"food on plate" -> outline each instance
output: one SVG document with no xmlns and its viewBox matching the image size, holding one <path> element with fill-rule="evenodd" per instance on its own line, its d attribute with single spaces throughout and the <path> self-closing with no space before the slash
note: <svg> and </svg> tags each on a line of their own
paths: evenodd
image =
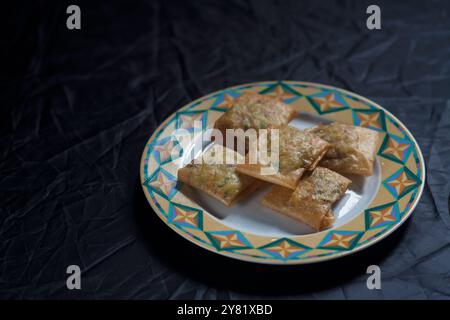
<svg viewBox="0 0 450 320">
<path fill-rule="evenodd" d="M 302 222 L 308 225 L 317 231 L 330 227 L 334 221 L 334 216 L 332 210 L 332 205 L 338 201 L 345 193 L 352 181 L 326 168 L 318 167 L 308 176 L 302 179 L 294 191 L 288 189 L 280 186 L 274 186 L 270 192 L 263 198 L 263 204 L 268 207 Z"/>
<path fill-rule="evenodd" d="M 215 123 L 215 128 L 221 130 L 225 138 L 225 129 L 241 129 L 246 130 L 251 128 L 254 129 L 263 129 L 267 128 L 271 125 L 277 126 L 286 124 L 295 117 L 296 112 L 292 106 L 286 104 L 279 98 L 254 93 L 246 93 L 234 100 L 231 108 L 222 115 Z"/>
<path fill-rule="evenodd" d="M 379 133 L 362 127 L 336 123 L 316 126 L 305 131 L 286 125 L 297 114 L 292 107 L 273 97 L 256 94 L 245 94 L 233 101 L 232 107 L 216 121 L 215 126 L 226 136 L 226 129 L 256 129 L 257 141 L 250 141 L 245 147 L 246 156 L 217 143 L 199 157 L 177 171 L 179 180 L 212 196 L 228 206 L 232 205 L 236 200 L 253 191 L 265 181 L 274 184 L 270 192 L 264 196 L 262 203 L 266 206 L 302 222 L 319 231 L 330 227 L 334 222 L 332 207 L 345 193 L 352 181 L 340 174 L 372 175 L 376 153 L 379 142 Z M 264 139 L 262 144 L 261 139 L 264 133 L 269 133 Z M 235 159 L 232 163 L 226 161 L 230 159 Z"/>
<path fill-rule="evenodd" d="M 273 130 L 278 130 L 279 152 L 279 157 L 275 157 L 275 163 L 271 163 L 270 145 L 271 137 L 267 139 L 267 156 L 265 160 L 260 158 L 262 150 L 258 150 L 258 158 L 255 164 L 250 163 L 249 155 L 247 155 L 245 164 L 239 164 L 237 167 L 238 172 L 279 185 L 292 189 L 295 189 L 299 180 L 306 170 L 313 170 L 331 146 L 325 141 L 312 134 L 302 131 L 296 128 L 285 125 L 280 127 L 273 128 L 269 128 L 269 136 L 273 134 Z M 271 174 L 261 171 L 265 167 L 272 167 L 273 169 Z M 249 152 L 253 152 L 254 148 L 251 147 Z"/>
<path fill-rule="evenodd" d="M 246 193 L 252 191 L 260 185 L 257 180 L 249 176 L 240 173 L 236 171 L 236 165 L 230 164 L 226 164 L 226 158 L 231 159 L 231 158 L 238 159 L 244 157 L 232 150 L 216 144 L 209 149 L 199 158 L 182 168 L 178 170 L 178 179 L 183 182 L 204 192 L 214 197 L 223 203 L 228 206 L 232 205 L 237 199 Z"/>
<path fill-rule="evenodd" d="M 364 176 L 369 176 L 373 174 L 374 162 L 380 139 L 379 134 L 375 131 L 366 128 L 338 123 L 335 122 L 327 125 L 319 125 L 307 130 L 307 131 L 316 135 L 331 144 L 332 148 L 326 153 L 325 157 L 321 160 L 320 165 L 340 173 L 347 174 L 352 174 Z"/>
</svg>

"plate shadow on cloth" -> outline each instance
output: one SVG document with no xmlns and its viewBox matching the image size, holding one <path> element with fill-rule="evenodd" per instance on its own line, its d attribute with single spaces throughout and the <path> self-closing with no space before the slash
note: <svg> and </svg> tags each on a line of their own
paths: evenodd
<svg viewBox="0 0 450 320">
<path fill-rule="evenodd" d="M 236 260 L 219 255 L 197 246 L 177 234 L 165 224 L 161 220 L 149 205 L 140 185 L 136 191 L 136 222 L 141 233 L 139 237 L 144 242 L 152 256 L 158 258 L 171 269 L 192 280 L 217 289 L 229 290 L 247 294 L 265 295 L 270 296 L 309 293 L 327 289 L 344 284 L 353 279 L 366 274 L 367 267 L 374 264 L 378 265 L 389 255 L 402 239 L 409 225 L 409 219 L 388 237 L 368 248 L 348 256 L 333 260 L 306 265 L 265 265 Z"/>
</svg>

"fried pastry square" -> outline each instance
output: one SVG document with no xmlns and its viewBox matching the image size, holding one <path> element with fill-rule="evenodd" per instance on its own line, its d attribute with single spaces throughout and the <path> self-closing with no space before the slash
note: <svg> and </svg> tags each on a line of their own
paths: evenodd
<svg viewBox="0 0 450 320">
<path fill-rule="evenodd" d="M 326 168 L 318 167 L 309 176 L 301 180 L 294 191 L 278 186 L 274 186 L 270 192 L 262 199 L 263 205 L 302 222 L 308 225 L 317 231 L 320 231 L 331 226 L 334 222 L 334 216 L 332 210 L 332 205 L 340 199 L 344 194 L 351 182 L 350 180 Z"/>
<path fill-rule="evenodd" d="M 228 206 L 232 205 L 237 199 L 259 187 L 260 183 L 255 179 L 237 172 L 235 164 L 226 164 L 226 159 L 236 159 L 243 158 L 243 156 L 230 149 L 224 147 L 220 145 L 215 145 L 209 149 L 199 158 L 182 168 L 178 170 L 178 179 L 183 182 L 208 194 Z"/>
<path fill-rule="evenodd" d="M 286 124 L 295 117 L 296 113 L 293 107 L 284 103 L 281 99 L 269 96 L 252 93 L 246 93 L 234 100 L 231 108 L 222 115 L 215 123 L 215 128 L 221 130 L 225 138 L 225 129 L 241 129 L 246 130 L 252 128 L 257 130 L 267 128 L 271 125 L 277 126 Z"/>
<path fill-rule="evenodd" d="M 247 155 L 245 164 L 239 164 L 237 167 L 238 172 L 246 174 L 262 180 L 292 189 L 295 189 L 299 180 L 306 170 L 314 170 L 314 169 L 330 147 L 327 142 L 311 134 L 289 126 L 283 126 L 276 128 L 269 128 L 269 136 L 273 134 L 273 130 L 278 130 L 279 151 L 279 155 L 275 161 L 278 167 L 272 163 L 265 162 L 260 158 L 261 153 L 258 153 L 257 164 L 252 164 Z M 267 154 L 269 159 L 271 158 L 270 149 L 270 144 L 271 138 L 268 138 L 269 141 Z M 263 172 L 263 168 L 267 168 L 272 167 L 272 173 L 268 174 L 269 171 Z M 251 148 L 250 152 L 255 149 Z"/>
<path fill-rule="evenodd" d="M 352 174 L 364 176 L 369 176 L 373 174 L 374 162 L 379 144 L 380 135 L 377 132 L 366 128 L 338 123 L 335 122 L 328 125 L 319 125 L 306 131 L 314 134 L 330 143 L 332 147 L 327 153 L 319 165 L 344 174 Z"/>
</svg>

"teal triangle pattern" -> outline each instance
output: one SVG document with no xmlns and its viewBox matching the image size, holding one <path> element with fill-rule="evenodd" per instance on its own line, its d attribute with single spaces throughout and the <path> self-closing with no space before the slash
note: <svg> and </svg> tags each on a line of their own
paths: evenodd
<svg viewBox="0 0 450 320">
<path fill-rule="evenodd" d="M 303 95 L 284 82 L 278 82 L 271 85 L 259 92 L 261 94 L 273 96 L 281 98 L 284 102 L 288 104 L 292 103 L 302 97 L 303 97 Z"/>
<path fill-rule="evenodd" d="M 168 222 L 173 224 L 179 227 L 184 228 L 202 230 L 203 228 L 203 214 L 201 210 L 184 205 L 172 202 L 169 206 L 168 218 Z"/>
<path fill-rule="evenodd" d="M 411 170 L 406 167 L 402 167 L 397 171 L 393 174 L 384 180 L 382 184 L 397 200 L 401 198 L 410 192 L 417 189 L 421 182 L 420 178 L 415 175 Z"/>
<path fill-rule="evenodd" d="M 205 234 L 211 242 L 212 245 L 219 251 L 228 251 L 246 249 L 252 248 L 252 246 L 248 240 L 242 235 L 242 233 L 236 230 L 224 230 L 222 231 L 209 231 L 205 232 Z"/>
<path fill-rule="evenodd" d="M 307 98 L 309 102 L 313 107 L 319 114 L 325 114 L 342 111 L 343 110 L 349 109 L 349 106 L 340 92 L 332 90 L 323 89 L 321 92 L 309 95 Z"/>
<path fill-rule="evenodd" d="M 302 244 L 287 238 L 282 238 L 280 239 L 260 247 L 258 249 L 276 259 L 286 260 L 295 259 L 307 252 L 311 250 L 311 248 Z"/>
</svg>

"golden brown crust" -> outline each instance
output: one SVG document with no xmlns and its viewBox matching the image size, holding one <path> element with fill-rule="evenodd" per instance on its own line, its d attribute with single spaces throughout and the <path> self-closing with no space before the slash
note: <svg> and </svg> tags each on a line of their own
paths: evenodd
<svg viewBox="0 0 450 320">
<path fill-rule="evenodd" d="M 221 202 L 227 206 L 231 206 L 233 201 L 224 199 L 224 198 L 217 194 L 213 192 L 209 189 L 205 189 L 194 186 L 191 181 L 191 175 L 192 171 L 189 169 L 189 165 L 187 166 L 182 168 L 178 170 L 178 180 L 182 182 L 197 188 L 198 189 L 213 197 Z"/>
<path fill-rule="evenodd" d="M 292 106 L 285 104 L 281 99 L 265 95 L 262 95 L 254 93 L 246 93 L 234 100 L 232 107 L 216 120 L 215 127 L 223 132 L 225 138 L 225 129 L 241 129 L 245 130 L 250 128 L 257 129 L 264 129 L 271 125 L 284 125 L 294 118 L 297 113 Z"/>
<path fill-rule="evenodd" d="M 261 184 L 253 178 L 237 172 L 235 165 L 224 164 L 225 154 L 231 152 L 237 156 L 235 152 L 220 145 L 216 145 L 204 153 L 200 158 L 207 161 L 200 163 L 193 162 L 178 170 L 178 179 L 183 182 L 202 191 L 219 200 L 226 205 L 229 206 L 236 202 L 237 199 L 241 198 L 242 194 L 249 189 L 253 190 Z M 218 162 L 214 164 L 214 156 L 218 154 Z"/>
<path fill-rule="evenodd" d="M 324 157 L 330 148 L 330 146 L 327 146 L 323 148 L 322 152 L 319 153 L 316 159 L 308 168 L 309 171 L 313 171 L 318 165 L 320 162 Z"/>
<path fill-rule="evenodd" d="M 237 202 L 238 202 L 244 199 L 249 196 L 253 193 L 255 192 L 264 185 L 264 182 L 256 179 L 253 179 L 253 182 L 251 183 L 238 194 L 231 202 L 228 206 L 231 206 Z"/>
<path fill-rule="evenodd" d="M 312 214 L 306 211 L 301 208 L 296 208 L 291 206 L 289 201 L 293 192 L 292 190 L 279 186 L 275 185 L 268 194 L 266 194 L 262 200 L 263 205 L 281 213 L 289 217 L 306 224 L 315 230 L 320 231 L 330 226 L 334 223 L 334 217 L 330 211 L 328 211 L 324 214 Z"/>
<path fill-rule="evenodd" d="M 278 128 L 279 140 L 279 149 L 278 168 L 274 168 L 274 174 L 262 173 L 263 168 L 269 169 L 271 164 L 263 163 L 258 159 L 258 164 L 251 164 L 247 155 L 245 164 L 238 164 L 237 171 L 247 175 L 292 189 L 295 189 L 299 180 L 306 170 L 313 170 L 330 147 L 328 143 L 321 139 L 311 134 L 302 131 L 293 127 L 283 126 L 273 128 L 269 128 L 269 133 Z"/>
<path fill-rule="evenodd" d="M 332 205 L 342 197 L 352 181 L 332 171 L 325 168 L 317 167 L 311 175 L 301 180 L 294 191 L 278 186 L 274 186 L 270 192 L 263 198 L 263 205 L 280 212 L 307 224 L 316 230 L 319 231 L 329 227 L 334 223 L 334 217 L 331 209 Z"/>
<path fill-rule="evenodd" d="M 288 173 L 289 174 L 282 174 L 278 171 L 276 174 L 268 175 L 262 175 L 261 172 L 263 166 L 259 164 L 242 164 L 237 166 L 237 171 L 243 174 L 265 181 L 285 187 L 291 189 L 295 189 L 298 181 L 304 173 L 305 169 L 301 168 Z"/>
<path fill-rule="evenodd" d="M 294 191 L 284 187 L 274 185 L 269 193 L 264 196 L 262 200 L 262 204 L 274 210 L 282 213 L 295 219 L 307 223 L 302 218 L 302 216 L 297 214 L 288 206 L 290 198 L 293 192 Z"/>
<path fill-rule="evenodd" d="M 327 153 L 320 163 L 320 166 L 326 167 L 340 173 L 348 174 L 352 174 L 364 176 L 369 176 L 373 174 L 373 167 L 380 140 L 379 134 L 375 131 L 365 128 L 337 123 L 333 123 L 328 125 L 320 125 L 307 130 L 307 131 L 316 135 L 332 144 L 332 148 Z"/>
<path fill-rule="evenodd" d="M 329 210 L 325 215 L 322 220 L 318 230 L 320 231 L 331 227 L 334 223 L 335 219 L 332 210 Z"/>
<path fill-rule="evenodd" d="M 295 207 L 309 207 L 313 210 L 317 206 L 330 206 L 341 198 L 352 181 L 329 169 L 321 167 L 317 167 L 312 173 L 311 175 L 301 181 L 292 195 L 290 202 Z"/>
</svg>

